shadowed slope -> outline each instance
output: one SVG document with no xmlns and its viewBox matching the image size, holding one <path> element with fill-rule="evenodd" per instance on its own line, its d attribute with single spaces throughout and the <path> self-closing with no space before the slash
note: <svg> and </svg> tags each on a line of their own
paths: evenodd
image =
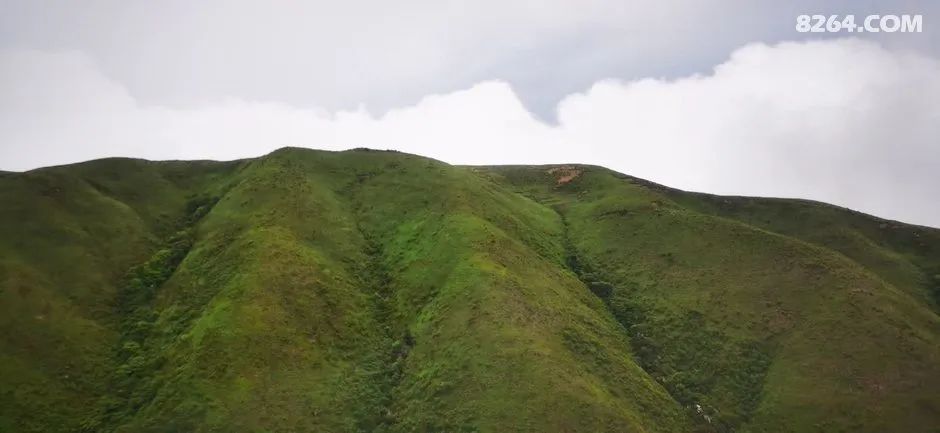
<svg viewBox="0 0 940 433">
<path fill-rule="evenodd" d="M 205 172 L 188 163 L 175 164 L 125 160 L 103 160 L 77 165 L 0 175 L 0 322 L 3 338 L 0 353 L 0 431 L 72 431 L 95 409 L 95 397 L 108 392 L 108 376 L 115 367 L 111 354 L 117 338 L 113 301 L 127 269 L 144 260 L 174 219 L 181 218 L 190 191 L 204 187 L 213 173 L 227 171 L 232 164 L 207 163 Z"/>
</svg>

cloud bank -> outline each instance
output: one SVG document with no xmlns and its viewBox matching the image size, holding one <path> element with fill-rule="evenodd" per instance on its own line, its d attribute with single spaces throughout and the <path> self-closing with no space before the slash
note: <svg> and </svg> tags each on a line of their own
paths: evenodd
<svg viewBox="0 0 940 433">
<path fill-rule="evenodd" d="M 0 48 L 28 48 L 50 51 L 77 49 L 91 57 L 104 75 L 121 83 L 136 100 L 145 105 L 189 107 L 229 96 L 335 110 L 353 109 L 362 102 L 378 113 L 417 102 L 424 94 L 452 92 L 495 77 L 511 84 L 523 103 L 540 117 L 554 121 L 553 109 L 565 95 L 582 90 L 602 78 L 678 77 L 705 70 L 722 61 L 731 50 L 752 41 L 770 42 L 838 37 L 834 34 L 796 32 L 794 19 L 802 13 L 827 14 L 919 13 L 927 17 L 940 15 L 940 3 L 923 0 L 891 0 L 875 2 L 848 0 L 803 0 L 751 2 L 736 0 L 544 0 L 537 2 L 508 2 L 501 0 L 399 0 L 394 2 L 309 0 L 295 1 L 202 0 L 53 2 L 30 0 L 0 1 Z M 934 55 L 940 54 L 939 32 L 928 24 L 922 33 L 866 33 L 859 36 L 892 46 L 914 47 Z"/>
<path fill-rule="evenodd" d="M 286 145 L 338 150 L 362 146 L 417 153 L 457 164 L 553 163 L 572 162 L 593 163 L 678 188 L 724 194 L 797 197 L 826 201 L 901 221 L 940 226 L 940 200 L 934 200 L 940 179 L 940 61 L 927 55 L 886 48 L 872 41 L 842 39 L 769 45 L 754 43 L 737 49 L 710 73 L 669 80 L 599 81 L 582 93 L 568 95 L 556 107 L 558 124 L 545 124 L 528 111 L 508 83 L 488 80 L 461 91 L 424 97 L 420 102 L 375 116 L 364 109 L 337 112 L 234 98 L 186 108 L 141 104 L 121 84 L 108 78 L 82 51 L 0 50 L 0 170 L 19 170 L 109 156 L 128 156 L 155 159 L 231 159 L 256 156 Z"/>
</svg>

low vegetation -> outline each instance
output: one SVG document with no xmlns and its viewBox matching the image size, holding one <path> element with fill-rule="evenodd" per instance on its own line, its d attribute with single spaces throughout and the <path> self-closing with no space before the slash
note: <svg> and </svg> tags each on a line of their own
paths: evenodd
<svg viewBox="0 0 940 433">
<path fill-rule="evenodd" d="M 157 162 L 111 159 L 0 176 L 0 431 L 34 432 L 291 431 L 357 432 L 606 432 L 934 431 L 940 420 L 940 315 L 940 231 L 881 219 L 810 201 L 712 196 L 682 192 L 592 166 L 456 167 L 413 155 L 364 149 L 328 152 L 286 148 L 257 159 L 229 162 Z"/>
</svg>

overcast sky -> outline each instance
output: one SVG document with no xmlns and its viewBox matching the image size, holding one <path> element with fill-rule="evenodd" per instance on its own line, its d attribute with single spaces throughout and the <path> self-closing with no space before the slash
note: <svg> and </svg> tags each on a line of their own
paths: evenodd
<svg viewBox="0 0 940 433">
<path fill-rule="evenodd" d="M 152 159 L 229 159 L 257 156 L 286 145 L 338 150 L 359 146 L 397 149 L 460 164 L 584 162 L 597 164 L 678 188 L 724 194 L 797 197 L 824 201 L 903 221 L 940 227 L 940 43 L 939 2 L 919 1 L 543 1 L 345 1 L 341 2 L 127 1 L 0 1 L 0 170 L 17 171 L 108 156 L 128 156 Z M 923 33 L 807 35 L 794 30 L 797 14 L 841 14 L 923 14 Z"/>
</svg>

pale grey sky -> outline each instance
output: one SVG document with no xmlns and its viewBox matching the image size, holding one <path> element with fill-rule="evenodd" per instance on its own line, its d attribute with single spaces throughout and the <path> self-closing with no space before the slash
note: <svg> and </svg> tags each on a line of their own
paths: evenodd
<svg viewBox="0 0 940 433">
<path fill-rule="evenodd" d="M 2 1 L 0 17 L 0 48 L 26 48 L 47 51 L 78 50 L 88 56 L 106 77 L 123 85 L 131 96 L 144 105 L 192 106 L 231 97 L 255 101 L 276 101 L 302 107 L 350 109 L 363 104 L 378 112 L 419 101 L 426 94 L 458 90 L 487 79 L 508 81 L 531 111 L 550 119 L 557 101 L 604 78 L 678 77 L 706 71 L 726 58 L 732 50 L 750 42 L 774 42 L 824 36 L 794 32 L 795 17 L 802 13 L 926 13 L 940 9 L 935 2 L 795 1 L 600 0 L 532 1 L 477 0 L 471 1 L 410 0 L 391 2 L 371 0 L 325 1 L 77 1 Z M 927 33 L 890 36 L 890 44 L 939 48 L 928 18 Z"/>
<path fill-rule="evenodd" d="M 0 170 L 19 170 L 113 155 L 153 158 L 233 158 L 258 155 L 285 145 L 332 149 L 362 146 L 399 149 L 458 163 L 592 162 L 679 188 L 718 193 L 787 196 L 822 200 L 905 221 L 940 226 L 940 200 L 929 200 L 939 185 L 940 155 L 936 142 L 940 128 L 940 47 L 934 22 L 940 3 L 924 1 L 583 1 L 348 1 L 344 2 L 132 1 L 0 1 Z M 794 31 L 796 15 L 803 14 L 923 14 L 922 34 L 805 34 Z"/>
</svg>

